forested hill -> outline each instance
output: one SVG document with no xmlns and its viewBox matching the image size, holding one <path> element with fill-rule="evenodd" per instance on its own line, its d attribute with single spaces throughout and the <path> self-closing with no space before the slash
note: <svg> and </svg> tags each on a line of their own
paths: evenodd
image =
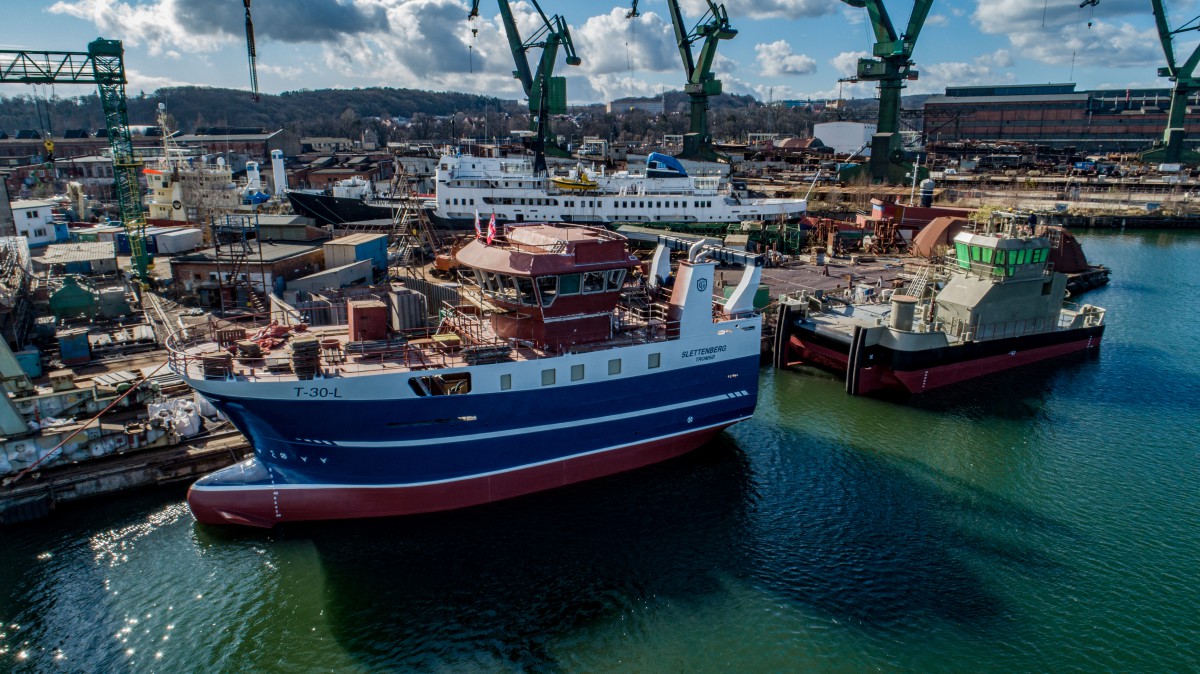
<svg viewBox="0 0 1200 674">
<path fill-rule="evenodd" d="M 260 103 L 252 102 L 248 91 L 190 86 L 161 89 L 150 94 L 129 92 L 128 107 L 131 125 L 155 125 L 157 104 L 163 102 L 177 127 L 186 133 L 207 126 L 263 127 L 273 129 L 287 127 L 303 134 L 321 135 L 345 125 L 346 120 L 367 117 L 411 117 L 418 112 L 433 116 L 457 113 L 478 114 L 513 103 L 495 98 L 457 93 L 385 88 L 305 90 L 274 95 L 263 95 Z M 103 127 L 104 119 L 97 94 L 73 98 L 38 100 L 29 95 L 12 96 L 10 92 L 0 92 L 0 130 L 10 133 L 18 129 L 46 130 L 46 109 L 49 108 L 49 125 L 57 136 L 67 129 L 84 128 L 95 130 Z"/>
</svg>

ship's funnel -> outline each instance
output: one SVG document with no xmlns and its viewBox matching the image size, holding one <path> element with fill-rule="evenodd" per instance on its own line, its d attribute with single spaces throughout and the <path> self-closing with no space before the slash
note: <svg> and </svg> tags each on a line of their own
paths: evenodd
<svg viewBox="0 0 1200 674">
<path fill-rule="evenodd" d="M 282 150 L 275 149 L 270 152 L 272 163 L 272 173 L 274 185 L 274 194 L 280 195 L 287 190 L 287 182 L 283 154 Z"/>
<path fill-rule="evenodd" d="M 891 303 L 890 328 L 902 331 L 911 331 L 913 327 L 917 298 L 909 295 L 893 295 Z"/>
<path fill-rule="evenodd" d="M 261 191 L 261 177 L 258 163 L 252 161 L 246 163 L 246 176 L 247 178 L 246 193 L 251 194 Z"/>
</svg>

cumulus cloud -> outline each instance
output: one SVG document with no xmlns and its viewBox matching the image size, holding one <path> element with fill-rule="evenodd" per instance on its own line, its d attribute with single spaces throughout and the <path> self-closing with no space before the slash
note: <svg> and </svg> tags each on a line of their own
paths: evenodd
<svg viewBox="0 0 1200 674">
<path fill-rule="evenodd" d="M 642 12 L 637 18 L 627 19 L 625 8 L 613 8 L 609 13 L 588 18 L 581 26 L 571 26 L 572 38 L 583 61 L 581 67 L 586 73 L 601 74 L 625 72 L 632 70 L 659 72 L 682 69 L 682 65 L 676 48 L 673 30 L 670 21 L 652 12 Z"/>
<path fill-rule="evenodd" d="M 976 63 L 950 62 L 929 64 L 919 69 L 920 77 L 916 82 L 908 82 L 904 93 L 908 95 L 915 94 L 943 94 L 947 86 L 966 86 L 1017 83 L 1014 74 L 998 72 L 989 66 Z"/>
<path fill-rule="evenodd" d="M 927 16 L 925 24 L 926 27 L 943 27 L 949 25 L 949 18 L 942 14 L 931 14 Z"/>
<path fill-rule="evenodd" d="M 1069 25 L 1077 27 L 1090 19 L 1107 20 L 1129 15 L 1144 16 L 1150 13 L 1142 0 L 1105 0 L 1094 6 L 1082 8 L 1075 2 L 1060 2 L 1048 3 L 1044 0 L 1007 0 L 1000 2 L 978 0 L 972 19 L 982 32 L 993 34 L 1038 33 L 1047 28 L 1052 30 Z"/>
<path fill-rule="evenodd" d="M 1021 55 L 1046 64 L 1059 65 L 1075 60 L 1093 67 L 1152 67 L 1163 59 L 1157 33 L 1153 27 L 1139 27 L 1135 24 L 1145 24 L 1149 9 L 1139 0 L 1106 0 L 1095 6 L 1080 8 L 1077 3 L 1047 3 L 1043 0 L 1007 0 L 1003 2 L 978 2 L 971 19 L 981 32 L 1006 36 L 1014 50 Z M 1137 17 L 1132 22 L 1121 17 Z"/>
<path fill-rule="evenodd" d="M 790 45 L 782 39 L 768 44 L 756 44 L 755 49 L 761 73 L 764 77 L 776 77 L 786 75 L 803 75 L 815 72 L 817 65 L 815 60 L 805 54 L 794 54 Z"/>
<path fill-rule="evenodd" d="M 870 57 L 871 53 L 864 51 L 852 51 L 850 52 L 841 52 L 830 60 L 830 64 L 840 76 L 847 77 L 854 76 L 857 71 L 857 64 L 859 59 Z"/>
<path fill-rule="evenodd" d="M 660 95 L 664 90 L 681 87 L 668 87 L 658 83 L 647 82 L 644 78 L 625 75 L 609 74 L 588 75 L 584 78 L 573 78 L 567 85 L 573 89 L 568 93 L 576 102 L 591 101 L 606 102 L 625 97 L 651 97 Z M 577 87 L 575 80 L 580 80 Z"/>
<path fill-rule="evenodd" d="M 166 77 L 147 75 L 136 70 L 127 68 L 126 73 L 128 83 L 126 89 L 130 96 L 135 92 L 141 91 L 150 92 L 169 87 L 192 86 L 207 86 L 203 84 L 182 81 L 175 77 Z"/>
<path fill-rule="evenodd" d="M 981 66 L 1000 68 L 1007 68 L 1012 67 L 1013 61 L 1009 50 L 1005 49 L 997 49 L 996 51 L 976 57 L 975 62 Z"/>
<path fill-rule="evenodd" d="M 223 0 L 153 0 L 143 3 L 121 0 L 60 0 L 49 8 L 50 12 L 91 21 L 106 35 L 113 35 L 134 45 L 145 45 L 153 55 L 169 55 L 177 50 L 209 52 L 244 39 L 244 8 L 240 3 Z M 372 0 L 361 0 L 355 3 L 331 2 L 327 0 L 257 0 L 252 7 L 256 38 L 293 43 L 333 43 L 344 36 L 364 32 L 389 31 L 386 9 Z"/>
<path fill-rule="evenodd" d="M 64 0 L 54 4 L 48 9 L 50 13 L 69 16 L 93 23 L 103 35 L 118 39 L 136 46 L 143 46 L 154 56 L 178 56 L 178 48 L 185 45 L 189 52 L 213 52 L 233 42 L 233 38 L 228 34 L 198 34 L 178 18 L 184 0 L 158 0 L 145 4 L 136 4 L 111 0 Z"/>
<path fill-rule="evenodd" d="M 832 14 L 838 10 L 839 3 L 828 0 L 741 0 L 735 4 L 731 2 L 732 11 L 729 22 L 735 27 L 737 18 L 760 19 L 790 19 L 809 18 Z M 686 16 L 699 16 L 708 11 L 707 0 L 681 0 L 680 4 Z"/>
<path fill-rule="evenodd" d="M 1090 30 L 1081 31 L 1066 27 L 1053 33 L 1019 34 L 1010 35 L 1009 40 L 1015 50 L 1023 56 L 1051 65 L 1061 65 L 1074 59 L 1077 63 L 1106 68 L 1127 67 L 1149 68 L 1157 66 L 1164 58 L 1155 28 L 1140 29 L 1128 23 L 1118 25 L 1096 22 Z"/>
</svg>

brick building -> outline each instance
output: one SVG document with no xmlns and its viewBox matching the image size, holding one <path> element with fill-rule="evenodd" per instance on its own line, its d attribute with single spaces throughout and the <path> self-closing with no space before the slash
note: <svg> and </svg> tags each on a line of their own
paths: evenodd
<svg viewBox="0 0 1200 674">
<path fill-rule="evenodd" d="M 282 151 L 285 157 L 295 157 L 302 153 L 299 137 L 295 133 L 283 129 L 270 132 L 260 128 L 210 127 L 197 129 L 193 134 L 175 134 L 171 140 L 180 147 L 198 147 L 208 153 L 224 153 L 231 152 L 243 154 L 263 165 L 269 165 L 270 152 L 277 149 Z"/>
<path fill-rule="evenodd" d="M 929 97 L 924 104 L 924 132 L 927 143 L 965 140 L 1038 144 L 1055 147 L 1075 146 L 1084 151 L 1138 151 L 1163 138 L 1171 96 L 1170 89 L 1129 89 L 1076 92 L 1074 83 L 1059 84 L 947 87 L 945 95 Z M 1191 96 L 1185 124 L 1188 149 L 1200 150 L 1200 92 Z"/>
<path fill-rule="evenodd" d="M 220 284 L 230 284 L 235 280 L 230 278 L 231 271 L 243 276 L 259 292 L 270 292 L 280 283 L 275 279 L 281 279 L 285 282 L 306 276 L 322 269 L 324 264 L 324 250 L 321 242 L 260 242 L 251 240 L 246 251 L 235 258 L 232 254 L 233 250 L 241 251 L 241 243 L 224 245 L 220 250 L 209 248 L 174 258 L 171 264 L 173 281 L 189 292 L 214 288 Z"/>
</svg>

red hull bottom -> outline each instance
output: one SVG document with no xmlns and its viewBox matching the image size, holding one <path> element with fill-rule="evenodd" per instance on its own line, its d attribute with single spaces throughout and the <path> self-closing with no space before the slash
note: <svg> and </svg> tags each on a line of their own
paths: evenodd
<svg viewBox="0 0 1200 674">
<path fill-rule="evenodd" d="M 682 455 L 704 444 L 733 422 L 680 435 L 564 459 L 527 468 L 459 480 L 409 486 L 379 486 L 299 485 L 202 488 L 194 486 L 188 492 L 187 501 L 196 519 L 203 524 L 235 524 L 267 528 L 281 522 L 387 517 L 457 509 L 516 497 L 635 469 Z"/>
<path fill-rule="evenodd" d="M 1003 354 L 939 367 L 910 371 L 881 370 L 875 377 L 868 376 L 871 369 L 862 369 L 860 393 L 865 393 L 879 389 L 899 389 L 915 394 L 1048 359 L 1088 350 L 1099 347 L 1100 338 L 1087 338 L 1082 340 Z"/>
<path fill-rule="evenodd" d="M 1066 343 L 1027 349 L 919 370 L 897 371 L 889 367 L 868 367 L 860 370 L 858 395 L 887 390 L 916 394 L 1040 361 L 1098 348 L 1101 341 L 1099 337 L 1090 337 Z M 847 365 L 847 354 L 804 341 L 793 335 L 789 341 L 789 365 L 808 363 L 827 368 L 845 376 Z"/>
</svg>

